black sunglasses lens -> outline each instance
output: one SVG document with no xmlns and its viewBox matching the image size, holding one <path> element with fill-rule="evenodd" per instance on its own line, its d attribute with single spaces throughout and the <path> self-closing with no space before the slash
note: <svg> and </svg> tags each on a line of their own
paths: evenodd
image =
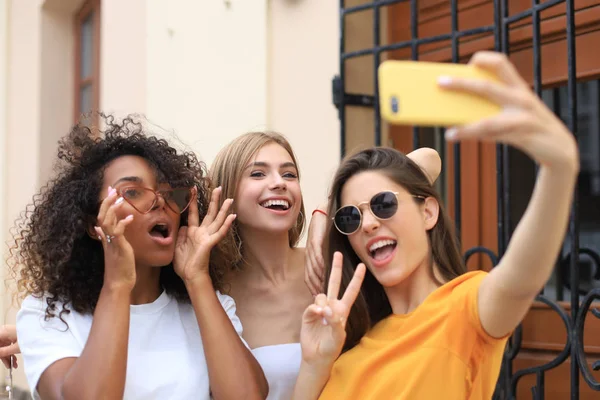
<svg viewBox="0 0 600 400">
<path fill-rule="evenodd" d="M 335 215 L 334 222 L 337 228 L 342 232 L 346 234 L 350 234 L 354 232 L 359 228 L 361 220 L 361 215 L 359 211 L 356 207 L 352 206 L 347 206 L 338 210 Z"/>
<path fill-rule="evenodd" d="M 392 217 L 397 211 L 398 205 L 397 199 L 395 194 L 391 192 L 383 192 L 376 195 L 371 199 L 370 203 L 370 207 L 373 213 L 377 218 L 384 219 L 388 219 Z"/>
</svg>

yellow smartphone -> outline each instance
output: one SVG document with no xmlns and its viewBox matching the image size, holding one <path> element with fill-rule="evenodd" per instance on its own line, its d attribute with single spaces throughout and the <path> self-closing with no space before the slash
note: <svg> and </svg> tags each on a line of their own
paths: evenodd
<svg viewBox="0 0 600 400">
<path fill-rule="evenodd" d="M 415 61 L 403 61 L 389 60 L 381 63 L 378 69 L 380 110 L 383 119 L 393 124 L 401 124 L 431 126 L 443 126 L 462 125 L 495 115 L 501 111 L 501 107 L 495 103 L 476 95 L 444 90 L 438 86 L 438 77 L 445 76 L 499 81 L 495 75 L 470 65 L 447 63 L 438 63 Z"/>
</svg>

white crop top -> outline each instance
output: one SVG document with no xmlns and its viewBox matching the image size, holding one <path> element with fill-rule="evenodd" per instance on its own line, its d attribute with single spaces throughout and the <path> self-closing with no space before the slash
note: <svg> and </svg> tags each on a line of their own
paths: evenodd
<svg viewBox="0 0 600 400">
<path fill-rule="evenodd" d="M 267 400 L 287 400 L 291 399 L 296 381 L 299 372 L 302 356 L 300 343 L 290 343 L 288 344 L 283 344 L 259 347 L 251 350 L 253 354 L 261 366 L 269 385 L 269 392 Z"/>
</svg>

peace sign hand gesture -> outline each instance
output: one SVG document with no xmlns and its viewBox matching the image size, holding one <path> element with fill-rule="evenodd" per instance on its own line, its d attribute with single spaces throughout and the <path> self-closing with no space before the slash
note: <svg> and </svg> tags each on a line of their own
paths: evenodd
<svg viewBox="0 0 600 400">
<path fill-rule="evenodd" d="M 185 283 L 189 283 L 198 278 L 203 278 L 209 275 L 209 261 L 211 249 L 224 237 L 236 217 L 235 214 L 226 215 L 233 201 L 232 199 L 226 199 L 217 214 L 218 205 L 221 192 L 220 187 L 213 190 L 207 214 L 200 225 L 199 218 L 198 205 L 196 199 L 191 202 L 188 214 L 188 226 L 184 226 L 179 229 L 173 263 L 175 272 L 180 276 Z"/>
<path fill-rule="evenodd" d="M 300 338 L 302 350 L 303 362 L 310 364 L 331 364 L 340 354 L 346 338 L 345 327 L 350 310 L 358 295 L 365 273 L 365 267 L 362 263 L 357 266 L 354 275 L 340 301 L 338 297 L 342 275 L 342 265 L 343 257 L 341 253 L 335 252 L 333 259 L 332 269 L 329 281 L 327 295 L 321 294 L 316 296 L 314 304 L 310 305 L 304 312 Z"/>
</svg>

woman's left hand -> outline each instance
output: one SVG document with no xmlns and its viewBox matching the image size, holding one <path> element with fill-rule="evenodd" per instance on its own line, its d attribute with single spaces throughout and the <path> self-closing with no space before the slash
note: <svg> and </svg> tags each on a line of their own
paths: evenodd
<svg viewBox="0 0 600 400">
<path fill-rule="evenodd" d="M 0 328 L 0 358 L 7 369 L 8 369 L 12 366 L 14 368 L 18 368 L 17 359 L 15 355 L 20 353 L 19 345 L 18 345 L 15 325 L 5 325 Z"/>
<path fill-rule="evenodd" d="M 439 85 L 446 90 L 466 92 L 480 96 L 502 106 L 503 110 L 498 115 L 459 127 L 446 130 L 446 139 L 454 141 L 469 140 L 469 139 L 492 142 L 502 142 L 513 146 L 523 151 L 541 165 L 556 170 L 577 171 L 579 163 L 577 143 L 573 136 L 560 120 L 541 100 L 530 88 L 526 81 L 521 77 L 514 66 L 504 54 L 484 51 L 476 53 L 471 60 L 470 64 L 493 73 L 499 78 L 499 82 L 451 77 L 440 77 Z"/>
<path fill-rule="evenodd" d="M 173 265 L 176 272 L 186 284 L 191 282 L 198 278 L 204 278 L 209 276 L 209 262 L 211 250 L 219 241 L 223 239 L 235 218 L 235 214 L 226 215 L 233 201 L 232 199 L 226 199 L 217 214 L 218 205 L 221 193 L 221 187 L 213 190 L 207 214 L 200 225 L 199 218 L 198 205 L 196 199 L 191 202 L 188 213 L 188 225 L 180 228 L 178 234 Z"/>
</svg>

